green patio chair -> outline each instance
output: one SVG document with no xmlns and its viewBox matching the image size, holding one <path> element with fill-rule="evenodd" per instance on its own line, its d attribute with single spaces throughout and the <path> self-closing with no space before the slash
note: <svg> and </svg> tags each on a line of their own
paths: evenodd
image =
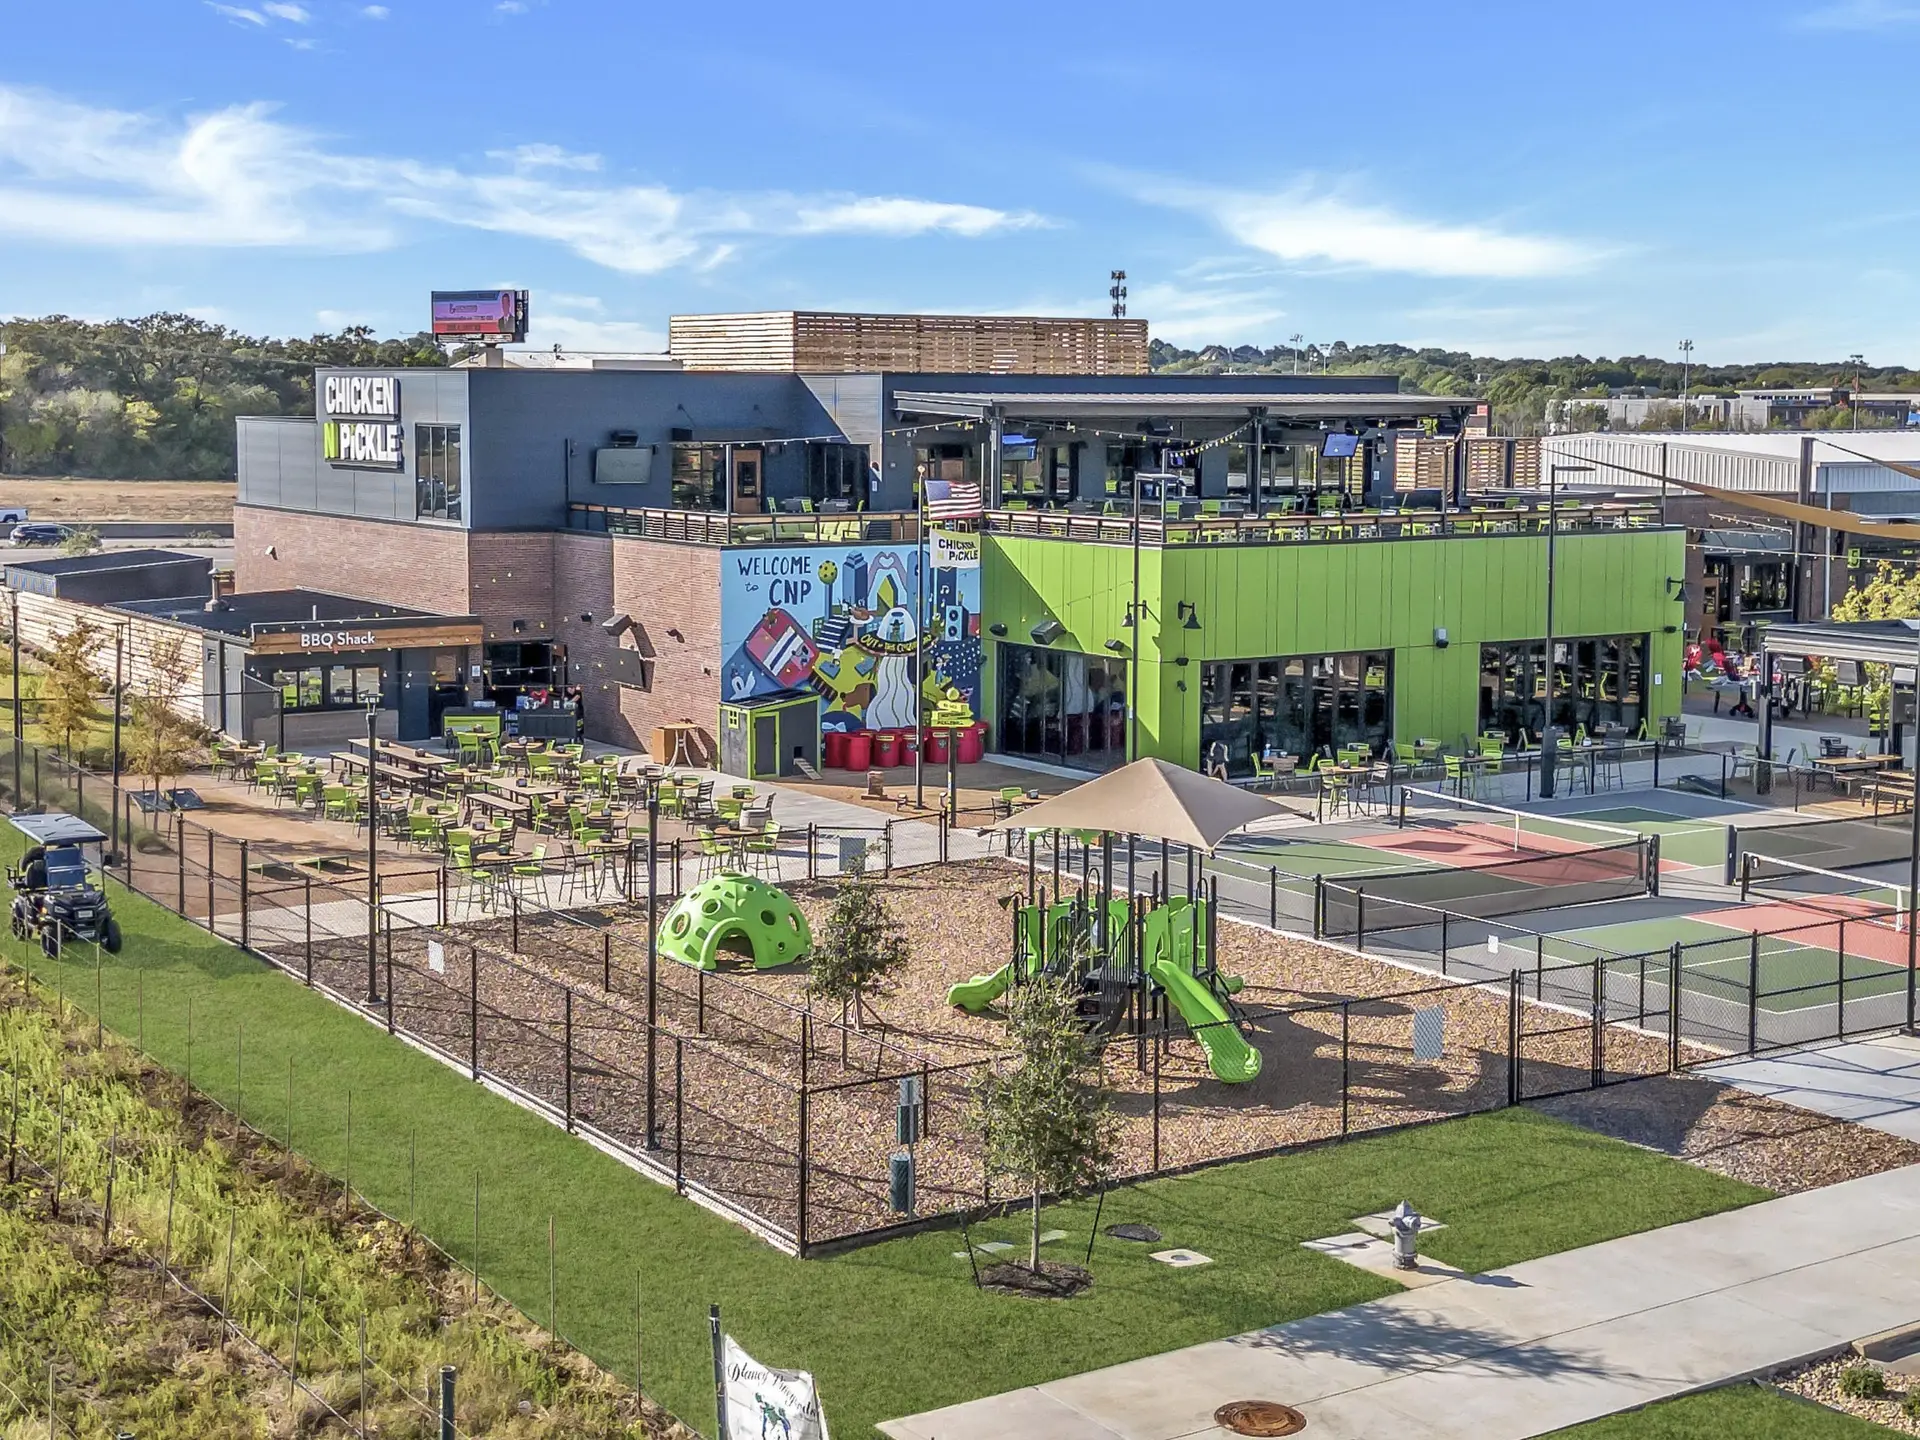
<svg viewBox="0 0 1920 1440">
<path fill-rule="evenodd" d="M 778 822 L 768 821 L 759 834 L 748 839 L 744 846 L 748 862 L 755 873 L 765 873 L 774 878 L 778 878 L 779 862 L 779 845 L 781 828 Z"/>
</svg>

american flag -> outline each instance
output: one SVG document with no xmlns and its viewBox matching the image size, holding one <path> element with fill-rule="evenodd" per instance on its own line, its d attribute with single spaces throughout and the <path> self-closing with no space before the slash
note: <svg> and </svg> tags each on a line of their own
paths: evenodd
<svg viewBox="0 0 1920 1440">
<path fill-rule="evenodd" d="M 966 519 L 982 516 L 984 509 L 982 488 L 977 481 L 958 481 L 930 480 L 926 483 L 925 511 L 930 519 Z"/>
</svg>

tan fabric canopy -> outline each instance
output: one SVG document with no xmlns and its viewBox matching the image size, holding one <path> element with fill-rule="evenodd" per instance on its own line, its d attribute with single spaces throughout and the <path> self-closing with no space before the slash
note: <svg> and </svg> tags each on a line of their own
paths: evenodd
<svg viewBox="0 0 1920 1440">
<path fill-rule="evenodd" d="M 1104 831 L 1172 841 L 1210 851 L 1226 836 L 1257 820 L 1292 815 L 1291 811 L 1272 800 L 1156 758 L 1144 758 L 1026 809 L 995 825 L 996 829 L 1047 829 Z"/>
</svg>

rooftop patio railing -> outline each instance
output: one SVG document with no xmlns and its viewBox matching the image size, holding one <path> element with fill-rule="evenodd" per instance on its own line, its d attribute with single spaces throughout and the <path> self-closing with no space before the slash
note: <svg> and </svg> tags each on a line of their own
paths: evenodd
<svg viewBox="0 0 1920 1440">
<path fill-rule="evenodd" d="M 810 514 L 798 513 L 752 514 L 575 503 L 569 506 L 569 529 L 717 546 L 840 543 L 911 543 L 918 539 L 918 516 L 913 512 L 866 511 Z"/>
<path fill-rule="evenodd" d="M 1139 522 L 1141 543 L 1153 546 L 1216 544 L 1271 544 L 1511 535 L 1544 535 L 1548 530 L 1549 510 L 1544 502 L 1515 505 L 1471 503 L 1467 508 L 1350 509 L 1320 513 L 1286 512 L 1232 514 L 1205 508 L 1209 502 L 1187 502 L 1143 513 Z M 1130 543 L 1134 521 L 1124 507 L 1096 513 L 1071 509 L 1003 509 L 987 512 L 985 529 L 994 534 L 1104 543 Z M 1558 534 L 1569 535 L 1661 528 L 1662 521 L 1658 504 L 1561 501 L 1556 508 Z"/>
</svg>

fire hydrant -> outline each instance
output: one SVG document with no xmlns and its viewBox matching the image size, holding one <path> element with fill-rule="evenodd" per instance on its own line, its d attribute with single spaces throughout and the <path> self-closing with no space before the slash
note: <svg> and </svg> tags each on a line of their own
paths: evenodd
<svg viewBox="0 0 1920 1440">
<path fill-rule="evenodd" d="M 1395 1269 L 1416 1270 L 1418 1265 L 1416 1238 L 1423 1224 L 1423 1219 L 1408 1202 L 1404 1201 L 1387 1217 L 1393 1237 Z"/>
</svg>

